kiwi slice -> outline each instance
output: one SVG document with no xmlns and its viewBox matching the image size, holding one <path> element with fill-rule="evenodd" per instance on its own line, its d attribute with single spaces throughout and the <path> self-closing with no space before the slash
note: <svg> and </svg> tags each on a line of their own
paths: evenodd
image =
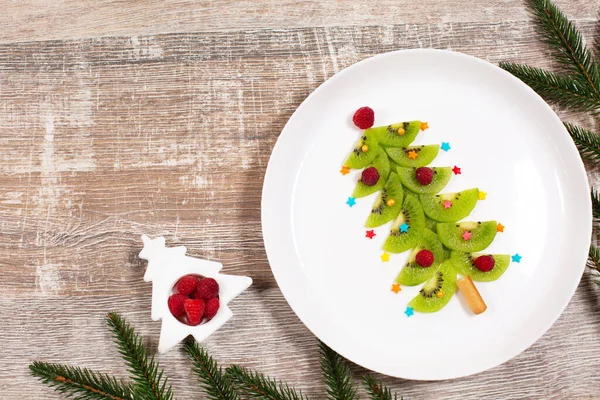
<svg viewBox="0 0 600 400">
<path fill-rule="evenodd" d="M 365 185 L 359 178 L 359 180 L 351 197 L 357 198 L 364 197 L 380 190 L 384 187 L 390 172 L 390 163 L 386 153 L 382 148 L 379 148 L 378 154 L 371 165 L 376 168 L 379 173 L 380 177 L 378 181 L 375 185 L 371 186 Z"/>
<path fill-rule="evenodd" d="M 377 227 L 390 221 L 397 217 L 402 207 L 404 192 L 399 178 L 396 173 L 391 172 L 385 185 L 377 199 L 367 220 L 365 226 L 371 228 Z M 388 200 L 394 199 L 394 205 L 388 205 Z"/>
<path fill-rule="evenodd" d="M 429 280 L 423 286 L 418 295 L 409 302 L 409 306 L 416 311 L 426 313 L 436 312 L 443 308 L 450 300 L 454 294 L 457 288 L 456 282 L 457 278 L 457 274 L 453 267 L 451 260 L 446 260 Z"/>
<path fill-rule="evenodd" d="M 375 135 L 379 143 L 385 146 L 394 147 L 405 147 L 414 141 L 420 130 L 420 121 L 413 121 L 409 122 L 402 122 L 389 125 L 370 128 L 365 131 L 365 135 Z M 398 133 L 399 129 L 401 129 L 402 134 Z"/>
<path fill-rule="evenodd" d="M 346 166 L 353 169 L 362 169 L 372 162 L 378 154 L 380 148 L 375 135 L 364 132 L 363 136 L 358 141 L 345 163 Z"/>
<path fill-rule="evenodd" d="M 421 194 L 420 199 L 424 213 L 430 218 L 439 222 L 455 222 L 468 216 L 477 204 L 479 191 L 476 187 L 456 193 L 448 193 L 436 195 L 430 194 Z M 446 201 L 450 202 L 450 207 L 446 209 L 444 205 Z"/>
<path fill-rule="evenodd" d="M 437 233 L 440 240 L 444 245 L 454 251 L 467 252 L 474 252 L 481 251 L 488 247 L 494 239 L 497 232 L 497 225 L 496 221 L 475 222 L 470 222 L 450 223 L 439 223 L 437 226 Z M 470 237 L 467 241 L 463 236 L 467 231 L 470 232 Z"/>
<path fill-rule="evenodd" d="M 433 194 L 437 193 L 445 187 L 449 181 L 452 175 L 452 169 L 449 167 L 433 167 L 434 174 L 433 179 L 429 185 L 421 185 L 416 178 L 416 168 L 397 167 L 396 169 L 403 186 L 415 193 L 420 194 Z"/>
<path fill-rule="evenodd" d="M 425 227 L 435 233 L 437 232 L 437 222 L 433 220 L 426 216 L 425 217 Z"/>
<path fill-rule="evenodd" d="M 390 158 L 399 165 L 403 167 L 420 167 L 425 166 L 432 162 L 438 154 L 440 146 L 438 145 L 422 145 L 420 146 L 397 148 L 391 147 L 385 149 Z M 417 157 L 413 159 L 408 156 L 411 151 L 416 153 Z"/>
<path fill-rule="evenodd" d="M 412 252 L 407 263 L 401 271 L 395 281 L 401 285 L 414 286 L 422 283 L 429 279 L 437 270 L 440 264 L 444 261 L 445 257 L 442 245 L 436 234 L 432 232 L 428 229 L 424 228 L 417 245 Z M 415 262 L 416 255 L 423 249 L 431 251 L 434 256 L 434 261 L 432 265 L 428 267 L 422 267 Z"/>
<path fill-rule="evenodd" d="M 392 226 L 390 234 L 384 243 L 383 249 L 391 253 L 401 253 L 412 248 L 417 244 L 422 232 L 424 228 L 424 215 L 420 203 L 414 195 L 406 193 L 403 205 L 399 214 Z M 404 223 L 409 225 L 408 232 L 401 232 L 400 227 Z"/>
<path fill-rule="evenodd" d="M 488 282 L 498 279 L 507 269 L 510 263 L 510 255 L 506 255 L 471 253 L 466 253 L 453 251 L 451 254 L 451 260 L 454 266 L 459 273 L 465 276 L 469 275 L 473 281 Z M 483 255 L 488 255 L 492 256 L 495 262 L 492 271 L 484 272 L 476 268 L 473 262 L 476 258 Z"/>
</svg>

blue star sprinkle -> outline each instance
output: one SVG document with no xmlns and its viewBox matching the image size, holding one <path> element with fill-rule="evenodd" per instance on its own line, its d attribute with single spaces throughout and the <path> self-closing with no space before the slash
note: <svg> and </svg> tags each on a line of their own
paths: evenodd
<svg viewBox="0 0 600 400">
<path fill-rule="evenodd" d="M 403 224 L 399 226 L 399 228 L 400 232 L 404 232 L 404 233 L 408 232 L 408 230 L 410 226 L 404 222 Z"/>
<path fill-rule="evenodd" d="M 448 151 L 451 149 L 449 142 L 442 142 L 441 147 L 441 149 L 447 152 Z"/>
<path fill-rule="evenodd" d="M 348 199 L 346 203 L 347 204 L 351 207 L 353 207 L 356 203 L 355 198 L 353 197 L 348 197 Z"/>
<path fill-rule="evenodd" d="M 414 314 L 413 308 L 409 307 L 407 307 L 404 313 L 409 317 L 413 316 Z"/>
<path fill-rule="evenodd" d="M 520 261 L 522 257 L 523 256 L 520 256 L 517 252 L 516 254 L 512 256 L 512 261 L 518 263 L 520 263 Z"/>
</svg>

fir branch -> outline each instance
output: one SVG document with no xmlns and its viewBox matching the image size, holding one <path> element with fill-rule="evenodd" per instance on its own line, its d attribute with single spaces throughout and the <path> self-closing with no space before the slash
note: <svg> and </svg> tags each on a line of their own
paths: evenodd
<svg viewBox="0 0 600 400">
<path fill-rule="evenodd" d="M 353 386 L 353 377 L 349 366 L 346 360 L 322 342 L 319 340 L 319 345 L 321 357 L 321 367 L 325 383 L 328 387 L 327 392 L 330 400 L 350 400 L 359 399 Z"/>
<path fill-rule="evenodd" d="M 570 77 L 557 74 L 543 69 L 531 67 L 521 64 L 502 62 L 498 65 L 521 80 L 544 98 L 560 105 L 583 111 L 595 111 L 600 109 L 600 97 L 587 85 Z"/>
<path fill-rule="evenodd" d="M 371 374 L 366 374 L 363 378 L 362 382 L 371 400 L 397 400 L 397 393 L 392 394 L 391 390 L 375 379 Z"/>
<path fill-rule="evenodd" d="M 563 123 L 576 145 L 582 157 L 592 162 L 600 162 L 600 136 L 593 132 L 572 124 L 570 123 Z"/>
<path fill-rule="evenodd" d="M 593 216 L 596 221 L 600 221 L 600 197 L 598 191 L 597 191 L 593 188 L 592 187 L 591 193 L 591 197 Z"/>
<path fill-rule="evenodd" d="M 231 377 L 239 391 L 251 399 L 262 400 L 309 400 L 303 395 L 301 391 L 297 392 L 286 384 L 284 384 L 260 373 L 253 372 L 239 366 L 233 365 L 226 370 L 227 375 Z"/>
<path fill-rule="evenodd" d="M 202 348 L 194 341 L 189 341 L 184 344 L 184 349 L 188 357 L 192 363 L 192 369 L 198 376 L 205 394 L 212 400 L 240 400 L 229 375 L 224 374 L 222 370 L 214 359 Z"/>
<path fill-rule="evenodd" d="M 587 266 L 593 271 L 593 275 L 597 278 L 600 278 L 600 249 L 592 244 L 589 251 L 589 257 L 587 262 Z M 595 279 L 594 282 L 600 286 L 600 279 Z"/>
<path fill-rule="evenodd" d="M 150 357 L 148 351 L 144 345 L 141 338 L 135 332 L 133 328 L 116 313 L 109 313 L 106 320 L 108 324 L 113 332 L 119 352 L 128 365 L 129 371 L 136 384 L 131 386 L 135 398 L 147 400 L 172 400 L 173 396 L 172 389 L 166 377 L 163 378 L 164 371 L 160 367 L 158 362 L 154 361 L 154 357 Z"/>
<path fill-rule="evenodd" d="M 133 399 L 129 386 L 123 382 L 107 375 L 92 371 L 88 369 L 65 365 L 40 362 L 36 361 L 29 365 L 31 374 L 63 395 L 78 400 L 120 400 Z"/>
<path fill-rule="evenodd" d="M 544 40 L 550 47 L 557 51 L 553 54 L 556 60 L 563 65 L 564 68 L 573 72 L 581 81 L 586 83 L 595 94 L 596 97 L 600 99 L 600 74 L 598 66 L 593 60 L 591 51 L 584 46 L 582 37 L 579 31 L 576 27 L 559 8 L 554 5 L 550 0 L 530 0 L 530 6 L 533 14 L 537 21 L 537 29 Z"/>
</svg>

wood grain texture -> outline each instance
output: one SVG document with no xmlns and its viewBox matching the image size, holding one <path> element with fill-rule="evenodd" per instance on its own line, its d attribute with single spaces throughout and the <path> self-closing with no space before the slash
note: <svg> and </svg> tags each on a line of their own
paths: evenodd
<svg viewBox="0 0 600 400">
<path fill-rule="evenodd" d="M 457 50 L 495 62 L 506 60 L 548 66 L 547 50 L 537 40 L 521 2 L 409 1 L 288 2 L 92 1 L 35 2 L 4 2 L 0 43 L 0 305 L 3 343 L 0 360 L 0 397 L 27 399 L 59 398 L 28 375 L 27 364 L 34 359 L 71 363 L 126 375 L 102 317 L 113 309 L 125 315 L 155 349 L 160 325 L 149 320 L 150 285 L 143 282 L 144 264 L 136 256 L 141 247 L 140 234 L 165 235 L 170 245 L 186 244 L 189 254 L 222 261 L 227 273 L 251 275 L 256 284 L 231 304 L 235 317 L 205 344 L 219 361 L 256 368 L 301 388 L 319 400 L 325 397 L 319 374 L 316 341 L 286 304 L 271 274 L 261 238 L 260 201 L 263 173 L 277 136 L 297 106 L 316 87 L 339 70 L 372 55 L 396 49 L 426 47 Z M 488 372 L 456 381 L 419 382 L 382 378 L 407 399 L 532 399 L 597 398 L 600 385 L 600 328 L 598 290 L 586 276 L 564 314 L 543 338 L 520 356 Z M 180 350 L 159 356 L 180 399 L 198 398 L 198 387 Z M 588 37 L 593 37 L 598 2 L 559 1 Z M 560 114 L 594 128 L 594 121 L 580 114 Z M 600 182 L 597 170 L 589 171 L 592 182 Z"/>
</svg>

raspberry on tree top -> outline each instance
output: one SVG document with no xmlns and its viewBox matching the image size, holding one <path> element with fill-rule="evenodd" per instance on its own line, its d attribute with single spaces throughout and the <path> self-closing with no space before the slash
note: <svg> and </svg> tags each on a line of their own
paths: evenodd
<svg viewBox="0 0 600 400">
<path fill-rule="evenodd" d="M 172 247 L 166 247 L 164 237 L 152 239 L 142 234 L 143 248 L 139 254 L 140 259 L 148 260 L 148 264 L 143 281 L 152 282 L 152 294 L 151 317 L 153 321 L 162 320 L 158 349 L 162 354 L 178 344 L 184 338 L 191 334 L 199 342 L 204 340 L 229 320 L 233 315 L 227 304 L 252 284 L 252 279 L 248 277 L 221 274 L 222 264 L 212 261 L 197 259 L 186 255 L 187 250 L 184 246 Z M 197 275 L 214 279 L 219 285 L 219 309 L 211 320 L 196 326 L 187 325 L 177 320 L 171 313 L 168 300 L 177 282 L 185 275 Z"/>
</svg>

